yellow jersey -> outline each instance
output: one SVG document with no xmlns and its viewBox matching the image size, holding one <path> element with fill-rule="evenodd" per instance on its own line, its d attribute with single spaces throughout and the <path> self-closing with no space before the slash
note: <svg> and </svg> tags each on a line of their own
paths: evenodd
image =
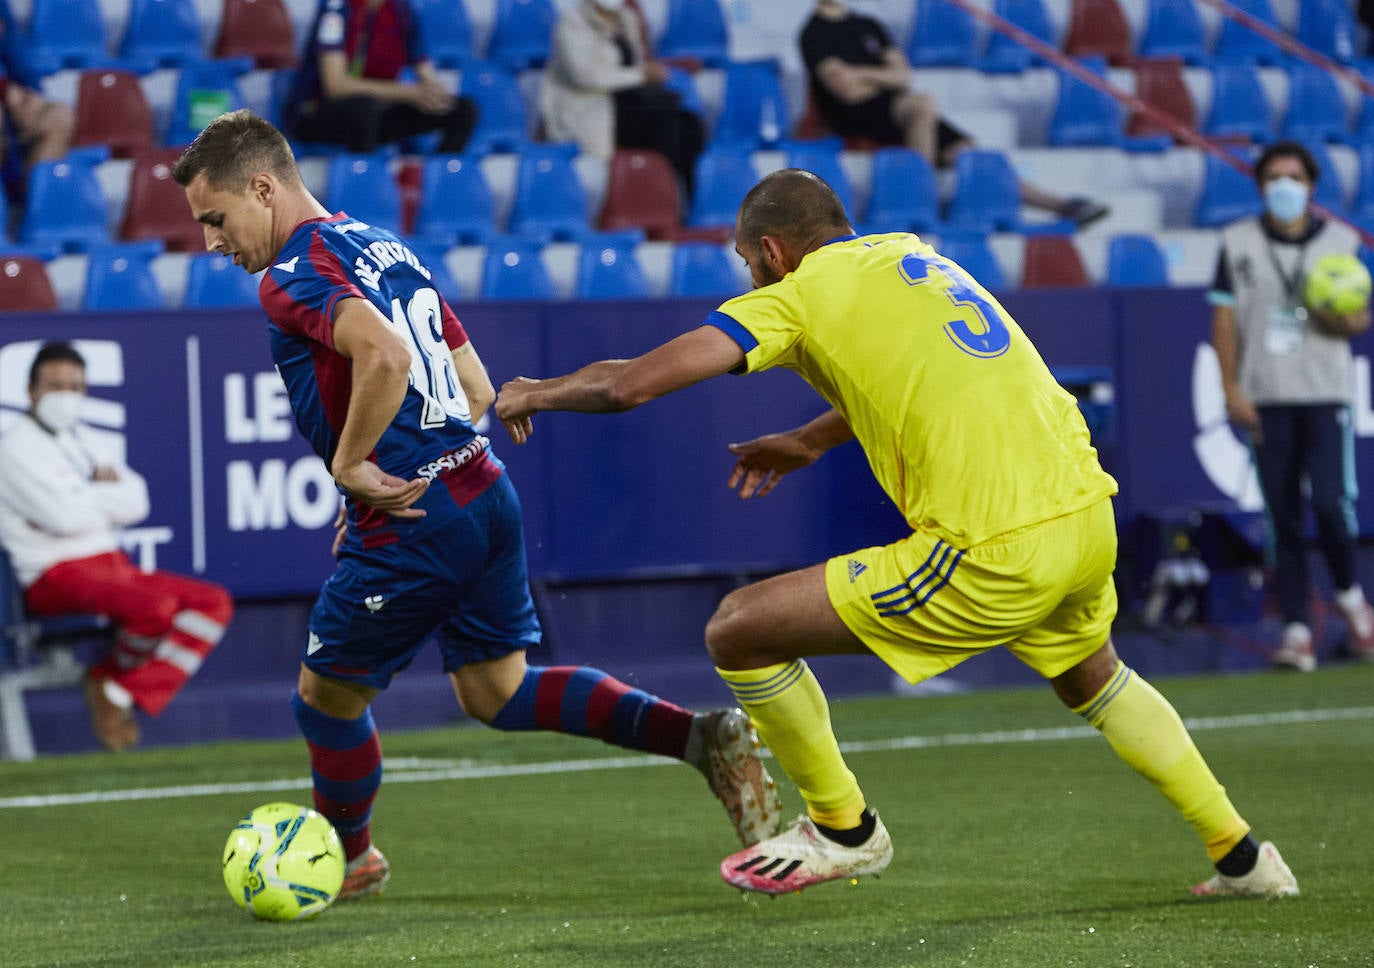
<svg viewBox="0 0 1374 968">
<path fill-rule="evenodd" d="M 1117 492 L 1116 483 L 1101 467 L 1075 399 L 1057 384 L 1033 344 L 1000 304 L 970 276 L 915 235 L 898 233 L 836 239 L 805 256 L 798 268 L 778 282 L 727 301 L 706 320 L 731 336 L 746 353 L 745 373 L 779 366 L 797 371 L 849 423 L 878 481 L 914 529 L 931 532 L 955 548 L 967 548 L 1008 532 L 1080 510 Z"/>
</svg>

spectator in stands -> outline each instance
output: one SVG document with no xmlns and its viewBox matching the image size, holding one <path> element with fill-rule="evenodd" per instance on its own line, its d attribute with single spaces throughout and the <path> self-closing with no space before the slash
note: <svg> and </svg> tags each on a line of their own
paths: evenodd
<svg viewBox="0 0 1374 968">
<path fill-rule="evenodd" d="M 1281 646 L 1271 659 L 1276 665 L 1310 672 L 1316 664 L 1307 606 L 1309 591 L 1303 497 L 1306 482 L 1322 551 L 1336 589 L 1335 603 L 1349 625 L 1353 652 L 1374 660 L 1374 615 L 1357 578 L 1351 404 L 1353 384 L 1350 339 L 1370 327 L 1369 309 L 1341 317 L 1325 316 L 1303 305 L 1304 272 L 1320 257 L 1332 253 L 1358 253 L 1361 238 L 1348 225 L 1319 218 L 1310 208 L 1313 187 L 1321 173 L 1311 153 L 1297 142 L 1279 142 L 1264 149 L 1253 171 L 1265 203 L 1264 214 L 1226 226 L 1209 301 L 1213 304 L 1212 339 L 1220 365 L 1229 419 L 1249 432 L 1255 463 L 1273 531 L 1273 579 L 1285 625 Z"/>
<path fill-rule="evenodd" d="M 16 202 L 22 198 L 25 175 L 29 166 L 37 162 L 62 157 L 70 146 L 74 125 L 74 114 L 68 107 L 44 98 L 39 89 L 42 80 L 29 70 L 22 56 L 16 22 L 6 0 L 0 0 L 0 167 L 6 191 Z"/>
<path fill-rule="evenodd" d="M 455 154 L 463 149 L 477 121 L 477 108 L 473 100 L 456 95 L 440 80 L 426 50 L 422 20 L 410 0 L 322 0 L 301 65 L 292 83 L 284 112 L 284 128 L 297 141 L 342 145 L 352 152 L 365 153 L 384 145 L 436 130 L 443 131 L 438 151 Z M 417 80 L 402 80 L 401 71 L 409 65 Z"/>
<path fill-rule="evenodd" d="M 102 454 L 99 442 L 81 425 L 79 416 L 87 395 L 85 359 L 68 343 L 52 342 L 40 348 L 29 371 L 30 410 L 0 440 L 0 543 L 9 554 L 29 611 L 41 615 L 96 613 L 109 616 L 119 629 L 111 653 L 88 671 L 84 690 L 95 734 L 102 744 L 115 752 L 135 745 L 140 732 L 131 712 L 135 704 L 150 716 L 159 714 L 218 642 L 233 612 L 230 594 L 220 586 L 160 571 L 142 572 L 118 548 L 117 529 L 141 521 L 150 510 L 145 480 L 121 461 Z"/>
<path fill-rule="evenodd" d="M 679 94 L 667 86 L 669 66 L 648 56 L 640 16 L 622 0 L 583 0 L 558 17 L 539 103 L 546 136 L 550 141 L 576 141 L 585 154 L 608 159 L 617 146 L 657 150 L 668 157 L 690 195 L 694 162 L 705 144 L 701 118 L 683 107 Z"/>
<path fill-rule="evenodd" d="M 824 125 L 845 138 L 865 138 L 880 144 L 903 144 L 926 157 L 934 167 L 951 166 L 958 154 L 974 145 L 969 136 L 939 115 L 934 97 L 911 90 L 913 70 L 880 21 L 853 13 L 845 0 L 818 0 L 814 13 L 802 31 L 800 43 L 816 108 Z M 1019 184 L 1024 203 L 1071 220 L 1081 229 L 1105 216 L 1109 210 L 1106 206 L 1083 197 L 1061 197 L 1024 180 Z"/>
</svg>

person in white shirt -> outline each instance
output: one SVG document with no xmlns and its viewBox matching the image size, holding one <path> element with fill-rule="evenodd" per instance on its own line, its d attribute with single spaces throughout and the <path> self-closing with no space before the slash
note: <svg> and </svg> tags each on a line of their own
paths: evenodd
<svg viewBox="0 0 1374 968">
<path fill-rule="evenodd" d="M 232 598 L 222 586 L 162 571 L 142 572 L 120 549 L 117 529 L 142 521 L 150 511 L 146 481 L 125 464 L 96 456 L 98 449 L 79 420 L 86 397 L 85 361 L 67 342 L 49 342 L 38 351 L 29 373 L 30 410 L 0 438 L 0 543 L 8 553 L 31 615 L 106 614 L 119 629 L 111 653 L 89 669 L 84 689 L 97 739 L 111 750 L 123 750 L 137 743 L 140 732 L 131 712 L 135 705 L 150 716 L 159 714 L 217 644 L 233 612 Z"/>
</svg>

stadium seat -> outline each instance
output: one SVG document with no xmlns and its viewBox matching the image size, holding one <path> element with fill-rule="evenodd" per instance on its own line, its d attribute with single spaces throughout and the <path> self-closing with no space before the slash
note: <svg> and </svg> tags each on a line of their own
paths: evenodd
<svg viewBox="0 0 1374 968">
<path fill-rule="evenodd" d="M 31 70 L 40 75 L 47 75 L 64 68 L 82 69 L 103 64 L 107 61 L 105 29 L 99 0 L 33 0 L 22 42 L 22 59 Z"/>
<path fill-rule="evenodd" d="M 1007 279 L 985 236 L 981 234 L 956 232 L 943 237 L 937 249 L 940 254 L 959 265 L 965 272 L 986 289 L 994 291 L 1007 288 Z"/>
<path fill-rule="evenodd" d="M 167 308 L 152 271 L 152 262 L 162 251 L 161 243 L 154 241 L 96 246 L 90 250 L 82 307 L 86 310 L 154 310 Z"/>
<path fill-rule="evenodd" d="M 1300 0 L 1296 36 L 1298 41 L 1339 63 L 1351 63 L 1359 52 L 1358 41 L 1358 29 L 1350 5 L 1342 0 Z"/>
<path fill-rule="evenodd" d="M 295 37 L 295 28 L 283 0 L 224 0 L 219 30 L 213 49 L 216 59 L 250 57 L 258 69 L 271 70 L 294 67 L 299 59 Z"/>
<path fill-rule="evenodd" d="M 1236 61 L 1251 63 L 1277 64 L 1283 60 L 1283 53 L 1274 43 L 1238 21 L 1224 16 L 1216 42 L 1213 55 L 1219 60 Z M 1233 6 L 1261 22 L 1283 32 L 1270 0 L 1230 0 Z"/>
<path fill-rule="evenodd" d="M 1352 207 L 1352 217 L 1364 224 L 1374 223 L 1374 142 L 1367 142 L 1360 145 L 1357 150 L 1358 182 L 1354 203 Z"/>
<path fill-rule="evenodd" d="M 460 86 L 461 93 L 475 101 L 479 113 L 478 122 L 467 147 L 467 151 L 518 151 L 528 140 L 528 110 L 521 91 L 514 76 L 501 66 L 489 63 L 474 63 L 464 70 Z"/>
<path fill-rule="evenodd" d="M 809 170 L 828 184 L 839 198 L 851 220 L 857 217 L 856 200 L 851 182 L 841 162 L 842 142 L 838 137 L 812 141 L 786 141 L 778 146 L 786 152 L 786 167 Z"/>
<path fill-rule="evenodd" d="M 863 220 L 863 229 L 868 232 L 909 231 L 933 231 L 939 228 L 938 205 L 939 197 L 934 171 L 925 157 L 907 148 L 888 147 L 875 150 L 872 155 L 872 174 L 871 191 Z"/>
<path fill-rule="evenodd" d="M 641 228 L 652 240 L 675 238 L 682 223 L 681 195 L 676 173 L 665 156 L 652 150 L 619 148 L 615 151 L 608 168 L 607 188 L 598 221 L 601 230 L 613 231 L 630 228 Z"/>
<path fill-rule="evenodd" d="M 687 223 L 692 226 L 734 225 L 739 206 L 748 192 L 758 180 L 748 150 L 737 148 L 710 148 L 698 156 L 695 169 L 695 189 Z"/>
<path fill-rule="evenodd" d="M 1115 66 L 1126 65 L 1132 58 L 1132 39 L 1129 25 L 1117 0 L 1073 0 L 1068 30 L 1063 49 L 1066 54 L 1079 58 L 1095 56 L 1102 57 Z"/>
<path fill-rule="evenodd" d="M 1205 64 L 1208 60 L 1205 28 L 1194 0 L 1149 0 L 1147 17 L 1138 52 L 1141 58 L 1179 57 L 1191 65 Z"/>
<path fill-rule="evenodd" d="M 176 66 L 203 58 L 200 21 L 194 0 L 129 0 L 128 17 L 119 49 L 120 56 L 128 61 L 143 62 L 163 67 Z"/>
<path fill-rule="evenodd" d="M 1090 281 L 1076 245 L 1071 236 L 1050 234 L 1025 237 L 1025 244 L 1022 283 L 1022 288 L 1088 287 Z"/>
<path fill-rule="evenodd" d="M 419 0 L 414 4 L 423 22 L 426 46 L 431 59 L 436 67 L 448 69 L 460 68 L 474 60 L 472 28 L 464 0 Z"/>
<path fill-rule="evenodd" d="M 480 244 L 496 232 L 493 196 L 476 156 L 470 155 L 439 155 L 424 159 L 414 234 L 424 240 L 449 246 L 457 244 Z"/>
<path fill-rule="evenodd" d="M 1325 144 L 1319 141 L 1309 140 L 1302 142 L 1317 163 L 1320 175 L 1313 189 L 1313 201 L 1339 214 L 1345 214 L 1344 190 L 1339 170 Z"/>
<path fill-rule="evenodd" d="M 1219 63 L 1212 69 L 1213 81 L 1211 106 L 1202 132 L 1215 138 L 1248 140 L 1262 142 L 1271 141 L 1273 134 L 1269 102 L 1256 67 L 1249 63 Z"/>
<path fill-rule="evenodd" d="M 137 241 L 152 239 L 160 240 L 169 251 L 203 251 L 205 244 L 203 226 L 192 217 L 183 188 L 171 178 L 171 167 L 179 157 L 180 149 L 150 149 L 135 155 L 130 175 L 129 190 L 119 235 L 122 240 Z"/>
<path fill-rule="evenodd" d="M 152 112 L 137 76 L 127 70 L 97 69 L 83 72 L 78 82 L 72 143 L 77 146 L 102 144 L 107 146 L 114 157 L 128 157 L 138 151 L 151 147 L 154 142 L 154 124 Z"/>
<path fill-rule="evenodd" d="M 431 283 L 437 292 L 448 302 L 455 302 L 461 297 L 461 291 L 448 266 L 446 258 L 448 247 L 443 244 L 421 239 L 406 239 L 407 244 L 431 273 Z"/>
<path fill-rule="evenodd" d="M 672 256 L 669 291 L 672 296 L 687 297 L 727 297 L 739 294 L 740 286 L 729 256 L 720 245 L 703 242 L 686 242 L 675 245 Z"/>
<path fill-rule="evenodd" d="M 1064 70 L 1057 70 L 1059 90 L 1048 133 L 1048 142 L 1056 147 L 1115 146 L 1122 144 L 1123 124 L 1123 108 L 1117 100 Z M 1101 77 L 1105 77 L 1107 63 L 1101 56 L 1080 59 L 1079 63 Z"/>
<path fill-rule="evenodd" d="M 612 233 L 601 233 L 584 238 L 579 256 L 576 295 L 580 299 L 644 299 L 651 295 L 647 279 L 635 251 L 637 244 L 643 240 L 643 233 L 636 230 Z"/>
<path fill-rule="evenodd" d="M 43 260 L 29 255 L 0 254 L 0 312 L 36 311 L 40 312 L 57 310 L 59 305 Z"/>
<path fill-rule="evenodd" d="M 517 169 L 513 203 L 508 229 L 513 234 L 551 234 L 554 239 L 575 241 L 589 231 L 587 195 L 573 163 L 578 151 L 576 144 L 531 144 L 521 154 Z"/>
<path fill-rule="evenodd" d="M 945 217 L 951 228 L 964 231 L 981 232 L 1016 229 L 1019 221 L 1020 196 L 1019 181 L 1008 157 L 999 151 L 987 149 L 971 149 L 960 152 L 955 161 L 955 189 Z"/>
<path fill-rule="evenodd" d="M 1206 155 L 1204 162 L 1204 177 L 1195 218 L 1197 226 L 1208 228 L 1218 227 L 1239 219 L 1259 215 L 1263 210 L 1263 204 L 1256 185 L 1251 177 L 1211 155 Z"/>
<path fill-rule="evenodd" d="M 96 167 L 106 154 L 104 148 L 85 148 L 71 150 L 66 158 L 35 163 L 29 170 L 26 207 L 17 232 L 17 241 L 26 244 L 54 243 L 69 251 L 82 251 L 109 240 L 106 221 L 107 205 L 96 176 Z"/>
<path fill-rule="evenodd" d="M 972 16 L 964 10 L 944 0 L 917 0 L 911 37 L 906 51 L 909 62 L 916 67 L 971 67 L 976 63 L 978 31 Z"/>
<path fill-rule="evenodd" d="M 493 25 L 486 52 L 486 58 L 514 71 L 543 66 L 548 56 L 553 28 L 556 21 L 556 11 L 551 0 L 496 0 Z"/>
<path fill-rule="evenodd" d="M 526 241 L 504 239 L 487 246 L 482 275 L 482 298 L 488 300 L 546 300 L 555 298 L 555 289 L 541 258 L 538 245 Z"/>
<path fill-rule="evenodd" d="M 1043 60 L 1017 41 L 997 31 L 991 31 L 986 50 L 978 66 L 987 73 L 1017 73 L 1029 67 L 1042 65 Z M 1056 43 L 1052 25 L 1042 0 L 994 0 L 993 12 L 1030 34 L 1052 46 Z"/>
<path fill-rule="evenodd" d="M 1115 286 L 1169 286 L 1167 263 L 1163 253 L 1154 238 L 1148 235 L 1120 235 L 1112 238 L 1108 244 L 1106 277 L 1105 284 Z"/>
<path fill-rule="evenodd" d="M 169 126 L 163 143 L 169 146 L 183 146 L 189 144 L 209 122 L 219 115 L 245 106 L 236 78 L 253 67 L 251 58 L 240 58 L 230 61 L 206 61 L 182 66 L 178 77 Z"/>
<path fill-rule="evenodd" d="M 323 204 L 332 212 L 345 211 L 351 218 L 395 232 L 401 232 L 402 204 L 400 189 L 388 166 L 387 156 L 383 154 L 364 154 L 342 153 L 331 156 L 329 160 L 327 187 Z"/>
<path fill-rule="evenodd" d="M 182 304 L 188 308 L 216 308 L 257 307 L 259 279 L 235 265 L 231 259 L 217 254 L 202 252 L 188 259 L 186 285 Z"/>
<path fill-rule="evenodd" d="M 718 0 L 668 0 L 666 25 L 657 45 L 657 55 L 662 58 L 690 58 L 712 67 L 728 60 L 728 37 L 724 15 Z"/>
<path fill-rule="evenodd" d="M 788 123 L 787 106 L 780 80 L 778 63 L 773 60 L 730 63 L 726 67 L 721 109 L 712 132 L 712 143 L 719 145 L 744 145 L 750 147 L 773 147 L 786 134 Z"/>
<path fill-rule="evenodd" d="M 1344 141 L 1347 136 L 1344 100 L 1335 78 L 1325 70 L 1305 64 L 1293 64 L 1288 68 L 1289 80 L 1289 94 L 1287 111 L 1281 126 L 1281 136 L 1286 139 L 1305 141 Z"/>
<path fill-rule="evenodd" d="M 1184 79 L 1181 60 L 1176 57 L 1137 61 L 1134 65 L 1136 77 L 1136 94 L 1138 98 L 1158 111 L 1171 117 L 1189 129 L 1195 129 L 1197 121 L 1196 110 L 1191 94 Z M 1127 137 L 1149 137 L 1165 133 L 1166 129 L 1141 113 L 1133 113 L 1127 123 Z"/>
</svg>

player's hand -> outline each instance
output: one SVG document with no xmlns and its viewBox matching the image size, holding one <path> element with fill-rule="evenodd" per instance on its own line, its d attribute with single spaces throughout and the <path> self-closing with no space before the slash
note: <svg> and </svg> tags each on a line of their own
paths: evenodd
<svg viewBox="0 0 1374 968">
<path fill-rule="evenodd" d="M 409 481 L 387 474 L 371 461 L 361 461 L 351 466 L 335 469 L 334 474 L 335 480 L 346 493 L 370 506 L 399 518 L 413 519 L 425 516 L 426 511 L 411 507 L 425 492 L 430 482 L 423 477 Z"/>
<path fill-rule="evenodd" d="M 441 84 L 434 82 L 422 82 L 414 86 L 413 104 L 421 110 L 431 114 L 444 114 L 451 110 L 455 102 L 455 96 Z"/>
<path fill-rule="evenodd" d="M 103 465 L 99 465 L 94 468 L 91 475 L 92 482 L 116 482 L 120 479 L 118 473 L 114 467 Z"/>
<path fill-rule="evenodd" d="M 728 487 L 738 491 L 741 498 L 762 497 L 770 493 L 784 475 L 813 463 L 821 454 L 808 446 L 793 432 L 766 435 L 747 442 L 730 444 L 728 449 L 738 457 L 728 481 Z"/>
<path fill-rule="evenodd" d="M 1227 415 L 1230 421 L 1246 430 L 1250 435 L 1254 443 L 1261 443 L 1260 421 L 1257 409 L 1247 396 L 1237 390 L 1231 390 L 1225 394 L 1225 403 Z"/>
<path fill-rule="evenodd" d="M 347 534 L 346 509 L 346 504 L 341 500 L 333 525 L 335 532 L 331 548 L 332 556 L 337 557 L 341 546 Z"/>
<path fill-rule="evenodd" d="M 532 433 L 532 417 L 538 410 L 529 404 L 530 393 L 541 381 L 531 378 L 517 377 L 503 385 L 493 406 L 496 416 L 501 420 L 513 442 L 518 445 L 525 443 Z"/>
</svg>

